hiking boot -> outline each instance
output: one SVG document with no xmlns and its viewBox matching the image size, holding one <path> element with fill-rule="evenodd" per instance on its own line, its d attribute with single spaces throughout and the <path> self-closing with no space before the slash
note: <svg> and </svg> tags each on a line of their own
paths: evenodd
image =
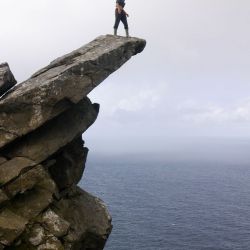
<svg viewBox="0 0 250 250">
<path fill-rule="evenodd" d="M 129 34 L 129 30 L 127 29 L 125 29 L 126 33 L 126 37 L 130 37 Z"/>
</svg>

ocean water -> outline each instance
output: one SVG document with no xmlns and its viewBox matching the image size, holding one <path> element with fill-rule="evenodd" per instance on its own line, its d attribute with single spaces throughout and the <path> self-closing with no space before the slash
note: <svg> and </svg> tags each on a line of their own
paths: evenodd
<svg viewBox="0 0 250 250">
<path fill-rule="evenodd" d="M 250 160 L 242 163 L 219 160 L 195 159 L 178 160 L 178 156 L 171 160 L 167 157 L 151 159 L 150 155 L 146 155 L 135 158 L 128 156 L 107 157 L 90 155 L 84 177 L 80 183 L 81 187 L 103 199 L 107 205 L 113 218 L 113 230 L 105 248 L 107 250 L 213 250 L 250 250 Z"/>
</svg>

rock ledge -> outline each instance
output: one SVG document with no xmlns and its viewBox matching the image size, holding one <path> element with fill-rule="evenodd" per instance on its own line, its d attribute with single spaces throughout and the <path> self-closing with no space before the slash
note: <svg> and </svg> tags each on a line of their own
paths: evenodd
<svg viewBox="0 0 250 250">
<path fill-rule="evenodd" d="M 33 249 L 78 250 L 100 250 L 104 248 L 107 239 L 112 230 L 111 217 L 105 205 L 101 200 L 76 186 L 82 177 L 88 152 L 81 135 L 96 121 L 99 110 L 99 104 L 93 104 L 86 95 L 133 56 L 142 51 L 146 44 L 145 40 L 134 38 L 128 38 L 106 35 L 98 38 L 86 45 L 70 53 L 55 60 L 22 83 L 16 85 L 16 81 L 7 63 L 0 65 L 0 221 L 0 249 L 25 250 Z"/>
</svg>

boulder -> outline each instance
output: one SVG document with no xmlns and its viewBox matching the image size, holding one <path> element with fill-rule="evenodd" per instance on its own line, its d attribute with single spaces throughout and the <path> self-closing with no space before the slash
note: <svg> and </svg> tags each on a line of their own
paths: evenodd
<svg viewBox="0 0 250 250">
<path fill-rule="evenodd" d="M 70 223 L 70 229 L 68 233 L 64 238 L 64 242 L 65 249 L 84 250 L 99 250 L 103 249 L 110 233 L 112 229 L 111 217 L 103 201 L 82 190 L 79 188 L 75 188 L 65 197 L 59 201 L 54 203 L 55 206 L 54 211 L 62 218 Z"/>
<path fill-rule="evenodd" d="M 8 63 L 3 63 L 1 64 L 0 65 L 0 96 L 2 96 L 4 94 L 10 89 L 17 83 L 9 67 Z"/>
</svg>

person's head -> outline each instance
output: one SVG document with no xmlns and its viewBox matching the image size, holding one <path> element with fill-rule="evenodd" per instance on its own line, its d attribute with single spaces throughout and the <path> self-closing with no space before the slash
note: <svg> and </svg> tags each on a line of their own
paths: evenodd
<svg viewBox="0 0 250 250">
<path fill-rule="evenodd" d="M 125 1 L 123 0 L 117 0 L 116 2 L 120 7 L 124 8 L 125 4 Z"/>
</svg>

